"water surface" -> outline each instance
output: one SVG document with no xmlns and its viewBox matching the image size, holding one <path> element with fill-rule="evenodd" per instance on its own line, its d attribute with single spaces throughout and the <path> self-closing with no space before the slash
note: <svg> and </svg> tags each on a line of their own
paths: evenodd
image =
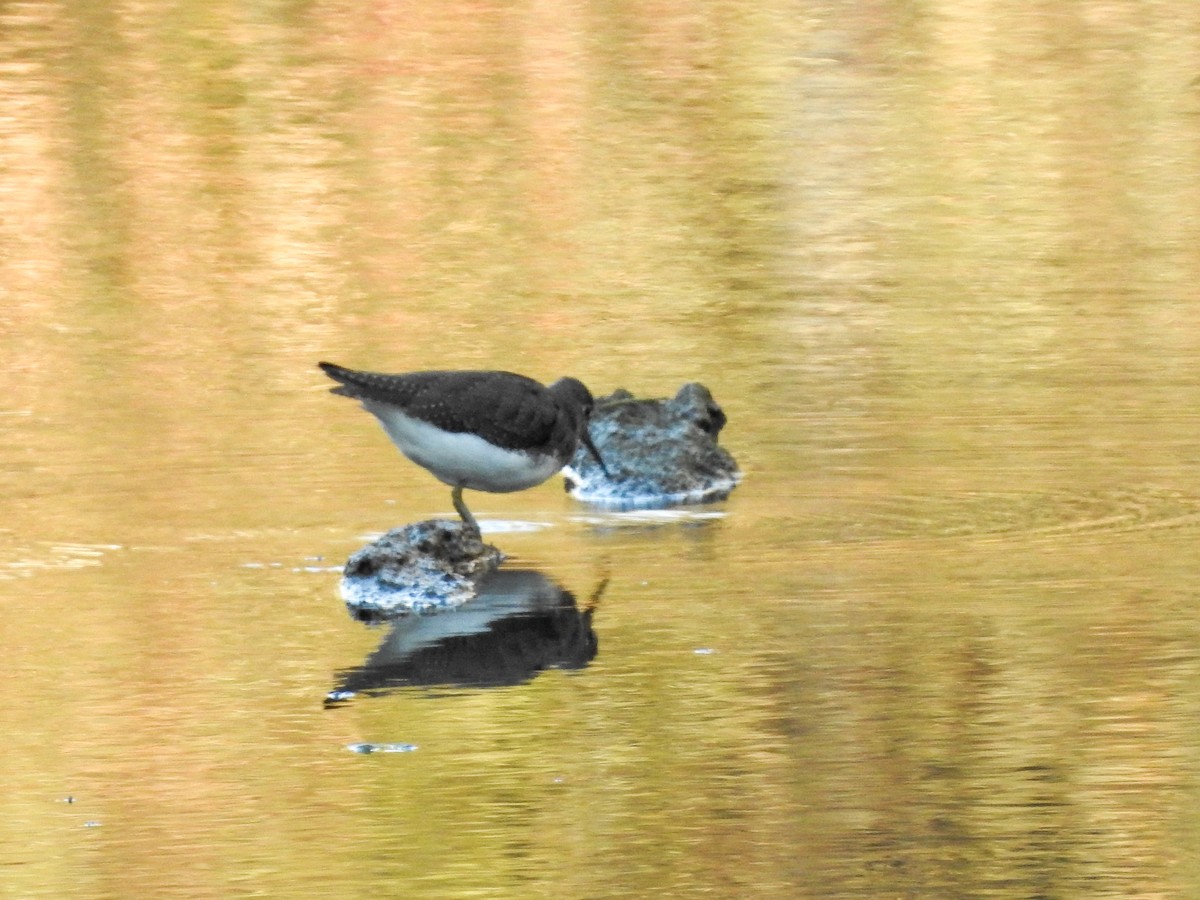
<svg viewBox="0 0 1200 900">
<path fill-rule="evenodd" d="M 1186 1 L 996 6 L 888 3 L 544 4 L 7 4 L 0 16 L 0 330 L 8 368 L 0 411 L 0 592 L 9 696 L 2 715 L 6 798 L 0 825 L 0 897 L 931 897 L 1188 897 L 1200 893 L 1197 841 L 1200 630 L 1196 624 L 1200 235 L 1200 8 Z M 352 621 L 336 595 L 339 565 L 372 534 L 451 510 L 448 490 L 399 457 L 369 416 L 326 393 L 317 359 L 374 369 L 501 368 L 658 397 L 703 380 L 730 416 L 722 439 L 746 473 L 729 501 L 675 515 L 604 513 L 570 501 L 557 481 L 520 495 L 473 495 L 470 505 L 519 570 L 535 572 L 564 603 L 530 622 L 499 618 L 489 645 L 459 633 L 461 658 L 503 661 L 504 678 L 398 676 L 332 704 L 326 695 L 396 654 L 389 632 Z M 354 753 L 364 743 L 408 752 Z"/>
</svg>

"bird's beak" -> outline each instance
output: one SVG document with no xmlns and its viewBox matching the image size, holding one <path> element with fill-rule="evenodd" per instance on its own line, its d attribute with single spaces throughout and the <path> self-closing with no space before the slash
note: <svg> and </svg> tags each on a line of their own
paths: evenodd
<svg viewBox="0 0 1200 900">
<path fill-rule="evenodd" d="M 587 449 L 597 462 L 607 478 L 611 479 L 611 474 L 607 468 L 599 452 L 591 439 L 587 428 L 585 424 L 581 432 L 580 438 Z"/>
</svg>

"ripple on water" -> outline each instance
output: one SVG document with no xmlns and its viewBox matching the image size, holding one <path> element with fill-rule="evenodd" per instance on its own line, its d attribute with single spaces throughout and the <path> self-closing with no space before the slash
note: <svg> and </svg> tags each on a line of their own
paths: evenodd
<svg viewBox="0 0 1200 900">
<path fill-rule="evenodd" d="M 123 548 L 117 544 L 95 544 L 56 542 L 52 543 L 41 543 L 28 547 L 13 548 L 7 559 L 0 557 L 0 579 L 27 577 L 43 571 L 57 571 L 99 566 L 107 554 Z"/>
<path fill-rule="evenodd" d="M 1014 537 L 1057 539 L 1063 536 L 1109 535 L 1165 528 L 1189 527 L 1200 520 L 1200 498 L 1154 486 L 1099 492 L 1052 492 L 1030 491 L 968 492 L 959 494 L 900 494 L 850 502 L 860 507 L 849 511 L 840 504 L 823 518 L 839 540 L 858 541 L 886 540 L 901 537 L 965 537 L 1007 539 Z"/>
</svg>

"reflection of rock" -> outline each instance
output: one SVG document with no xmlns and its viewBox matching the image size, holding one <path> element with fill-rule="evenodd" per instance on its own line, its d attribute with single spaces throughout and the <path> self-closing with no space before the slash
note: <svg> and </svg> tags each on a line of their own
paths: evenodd
<svg viewBox="0 0 1200 900">
<path fill-rule="evenodd" d="M 369 620 L 456 607 L 474 597 L 480 581 L 499 566 L 504 556 L 497 548 L 483 543 L 478 534 L 457 522 L 442 520 L 427 520 L 392 530 L 353 554 L 346 563 L 340 589 L 348 608 L 356 618 Z"/>
<path fill-rule="evenodd" d="M 612 476 L 608 479 L 589 455 L 578 451 L 564 471 L 567 491 L 578 500 L 619 508 L 646 508 L 715 501 L 727 497 L 741 477 L 734 458 L 717 444 L 717 437 L 727 418 L 704 385 L 689 382 L 670 400 L 639 400 L 623 389 L 597 400 L 588 429 Z"/>
<path fill-rule="evenodd" d="M 406 686 L 498 686 L 522 683 L 546 668 L 584 668 L 597 652 L 597 641 L 591 626 L 592 610 L 579 611 L 572 595 L 536 571 L 500 569 L 482 581 L 477 598 L 465 606 L 439 615 L 411 616 L 395 620 L 386 639 L 367 659 L 362 667 L 343 673 L 338 688 L 327 696 L 326 705 L 344 701 L 361 692 L 375 693 Z"/>
</svg>

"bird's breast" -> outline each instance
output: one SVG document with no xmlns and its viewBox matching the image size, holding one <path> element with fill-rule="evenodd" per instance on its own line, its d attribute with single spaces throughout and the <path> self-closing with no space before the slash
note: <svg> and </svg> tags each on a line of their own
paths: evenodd
<svg viewBox="0 0 1200 900">
<path fill-rule="evenodd" d="M 565 460 L 558 459 L 552 454 L 541 454 L 501 448 L 470 432 L 448 432 L 407 414 L 390 405 L 364 399 L 363 406 L 377 418 L 392 441 L 406 457 L 428 470 L 446 484 L 477 490 L 502 493 L 524 490 L 544 482 L 562 467 Z"/>
</svg>

